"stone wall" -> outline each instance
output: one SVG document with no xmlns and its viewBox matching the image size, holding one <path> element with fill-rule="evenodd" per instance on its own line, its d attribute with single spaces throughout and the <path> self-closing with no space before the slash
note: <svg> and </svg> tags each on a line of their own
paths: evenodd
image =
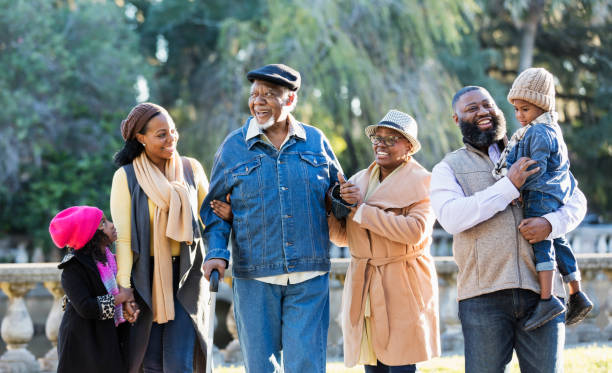
<svg viewBox="0 0 612 373">
<path fill-rule="evenodd" d="M 7 308 L 1 315 L 1 337 L 7 348 L 0 357 L 0 371 L 20 372 L 53 371 L 57 361 L 55 347 L 57 340 L 57 332 L 62 314 L 60 303 L 63 292 L 59 284 L 60 272 L 57 268 L 57 263 L 39 263 L 35 264 L 0 264 L 0 288 L 6 297 L 0 298 L 0 310 Z M 566 329 L 566 340 L 568 344 L 580 342 L 612 341 L 612 253 L 602 254 L 578 254 L 578 261 L 583 277 L 583 288 L 595 303 L 595 307 L 586 320 L 579 324 Z M 456 284 L 457 267 L 451 257 L 436 257 L 435 261 L 439 279 L 440 311 L 442 346 L 444 351 L 456 351 L 461 353 L 463 341 L 460 325 L 457 317 Z M 344 277 L 350 259 L 337 258 L 332 260 L 332 269 L 330 285 L 330 309 L 331 319 L 328 340 L 328 357 L 332 359 L 341 358 L 342 350 L 342 336 L 340 326 L 340 305 Z M 226 308 L 218 308 L 217 318 L 217 329 L 222 328 L 229 331 L 235 339 L 220 350 L 215 348 L 216 361 L 240 363 L 238 344 L 232 318 L 224 320 L 231 312 Z M 44 336 L 38 336 L 45 343 L 37 343 L 41 349 L 35 352 L 32 343 L 36 328 L 42 332 L 42 327 L 35 328 L 34 317 L 41 326 L 44 318 Z M 224 288 L 218 299 L 228 302 L 232 299 L 228 284 L 224 282 Z"/>
<path fill-rule="evenodd" d="M 583 278 L 582 284 L 583 288 L 596 305 L 585 320 L 580 324 L 566 328 L 566 343 L 610 341 L 612 337 L 612 254 L 578 254 L 578 262 Z M 458 317 L 457 290 L 456 284 L 457 272 L 457 267 L 452 257 L 435 257 L 438 279 L 440 304 L 441 338 L 443 351 L 456 351 L 461 353 L 463 348 L 463 338 Z M 338 325 L 330 329 L 328 340 L 328 351 L 332 357 L 336 351 L 341 351 L 341 333 Z M 332 271 L 338 279 L 346 272 L 349 259 L 335 259 L 332 266 Z M 339 322 L 340 305 L 336 302 L 331 302 L 332 323 Z M 337 299 L 341 297 L 342 287 L 332 283 L 331 297 Z"/>
</svg>

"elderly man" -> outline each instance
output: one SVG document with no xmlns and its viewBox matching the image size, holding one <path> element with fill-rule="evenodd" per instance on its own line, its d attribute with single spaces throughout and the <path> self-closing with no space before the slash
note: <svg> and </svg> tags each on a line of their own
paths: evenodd
<svg viewBox="0 0 612 373">
<path fill-rule="evenodd" d="M 458 91 L 453 99 L 454 121 L 460 126 L 465 147 L 448 154 L 432 171 L 431 190 L 432 205 L 439 222 L 453 237 L 453 254 L 459 269 L 457 280 L 460 319 L 465 343 L 465 372 L 503 372 L 512 357 L 512 351 L 516 351 L 522 372 L 553 372 L 562 370 L 560 355 L 563 351 L 565 330 L 563 314 L 537 329 L 528 332 L 523 330 L 523 324 L 539 300 L 539 288 L 531 243 L 559 236 L 575 228 L 583 218 L 586 211 L 586 198 L 577 188 L 567 204 L 558 210 L 545 216 L 522 220 L 522 210 L 512 201 L 519 197 L 518 188 L 539 168 L 527 169 L 536 162 L 523 157 L 509 169 L 506 176 L 497 181 L 491 172 L 507 141 L 504 116 L 487 90 L 481 87 L 467 86 Z M 564 291 L 560 276 L 556 276 L 554 294 L 564 298 Z"/>
<path fill-rule="evenodd" d="M 230 133 L 217 152 L 212 170 L 210 190 L 201 211 L 202 220 L 206 226 L 204 237 L 208 248 L 204 270 L 207 277 L 214 268 L 222 275 L 231 257 L 227 247 L 231 229 L 234 306 L 240 342 L 247 373 L 274 372 L 281 364 L 280 358 L 282 349 L 282 364 L 286 372 L 325 372 L 327 334 L 329 323 L 329 306 L 328 273 L 330 269 L 329 242 L 325 196 L 329 188 L 337 182 L 337 175 L 341 169 L 327 139 L 320 130 L 297 121 L 291 114 L 297 102 L 297 92 L 300 87 L 300 73 L 287 66 L 276 63 L 248 72 L 247 77 L 252 83 L 248 103 L 251 114 L 244 126 Z M 225 198 L 227 194 L 231 196 L 233 223 L 229 224 L 217 216 L 208 202 Z"/>
</svg>

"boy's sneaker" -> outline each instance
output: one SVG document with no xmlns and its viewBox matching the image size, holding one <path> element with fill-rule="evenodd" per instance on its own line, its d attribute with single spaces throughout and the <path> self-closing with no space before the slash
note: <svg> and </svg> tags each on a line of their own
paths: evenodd
<svg viewBox="0 0 612 373">
<path fill-rule="evenodd" d="M 593 303 L 587 296 L 584 292 L 580 291 L 569 296 L 568 309 L 566 316 L 566 325 L 572 325 L 581 322 L 592 309 L 593 307 Z"/>
<path fill-rule="evenodd" d="M 566 309 L 565 307 L 557 297 L 551 295 L 551 298 L 546 300 L 540 299 L 535 309 L 531 315 L 527 320 L 524 325 L 523 329 L 526 331 L 530 331 L 535 329 L 543 325 L 549 321 L 553 319 L 565 311 Z"/>
</svg>

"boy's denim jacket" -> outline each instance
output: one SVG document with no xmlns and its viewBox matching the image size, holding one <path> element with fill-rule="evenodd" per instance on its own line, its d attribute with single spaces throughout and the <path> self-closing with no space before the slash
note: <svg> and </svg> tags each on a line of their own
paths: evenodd
<svg viewBox="0 0 612 373">
<path fill-rule="evenodd" d="M 567 148 L 563 138 L 561 130 L 556 119 L 556 113 L 545 112 L 529 124 L 523 137 L 509 152 L 506 161 L 508 170 L 520 157 L 529 157 L 538 163 L 532 167 L 540 167 L 540 171 L 528 177 L 526 181 L 521 188 L 521 191 L 537 191 L 552 196 L 564 205 L 571 195 L 576 184 L 575 180 L 569 169 L 570 165 Z"/>
<path fill-rule="evenodd" d="M 297 131 L 279 150 L 258 136 L 245 140 L 251 116 L 244 126 L 230 133 L 219 148 L 215 156 L 211 177 L 210 189 L 199 213 L 205 226 L 204 237 L 207 248 L 206 260 L 217 258 L 230 260 L 230 252 L 227 248 L 231 230 L 233 276 L 240 278 L 254 278 L 292 272 L 313 271 L 330 271 L 329 238 L 325 200 L 327 190 L 338 181 L 337 173 L 342 171 L 328 141 L 322 132 L 316 128 L 297 122 L 293 117 L 289 117 Z M 225 201 L 229 192 L 234 223 L 228 223 L 217 216 L 210 207 L 211 200 Z"/>
</svg>

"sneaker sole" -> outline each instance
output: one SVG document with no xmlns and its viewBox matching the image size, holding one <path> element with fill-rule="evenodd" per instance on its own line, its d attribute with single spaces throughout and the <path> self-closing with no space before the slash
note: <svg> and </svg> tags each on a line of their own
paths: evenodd
<svg viewBox="0 0 612 373">
<path fill-rule="evenodd" d="M 566 321 L 566 325 L 574 325 L 584 320 L 584 319 L 588 313 L 592 310 L 593 306 L 592 305 L 582 310 L 582 311 L 572 318 Z"/>
<path fill-rule="evenodd" d="M 564 312 L 566 311 L 565 307 L 564 309 L 558 312 L 547 315 L 545 319 L 542 321 L 534 325 L 528 327 L 526 326 L 522 329 L 525 331 L 531 331 L 538 328 L 547 323 Z"/>
</svg>

